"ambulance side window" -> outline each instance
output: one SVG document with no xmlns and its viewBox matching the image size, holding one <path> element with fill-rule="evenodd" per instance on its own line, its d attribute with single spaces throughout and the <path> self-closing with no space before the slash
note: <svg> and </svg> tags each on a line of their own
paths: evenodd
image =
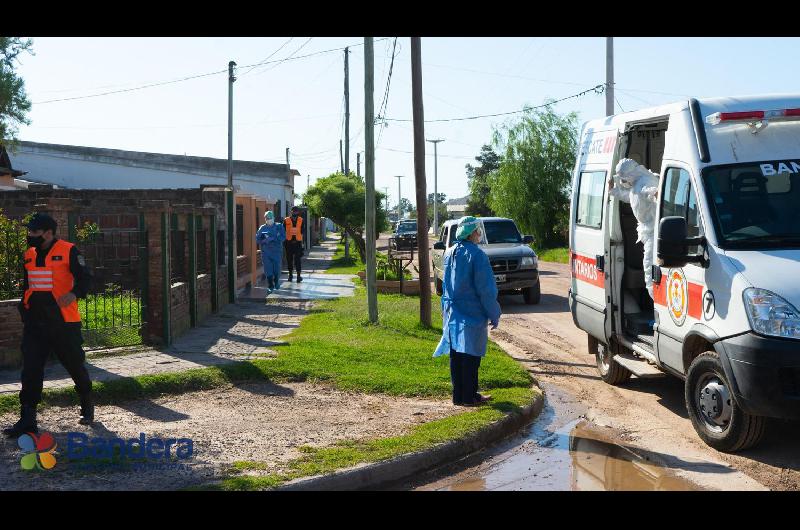
<svg viewBox="0 0 800 530">
<path fill-rule="evenodd" d="M 688 227 L 688 237 L 695 237 L 702 234 L 702 230 L 696 198 L 688 171 L 680 168 L 668 168 L 664 180 L 664 186 L 661 192 L 662 203 L 661 212 L 661 218 L 669 216 L 678 216 L 686 219 Z M 698 252 L 697 247 L 690 247 L 689 252 L 694 253 Z"/>
<path fill-rule="evenodd" d="M 594 171 L 580 173 L 579 190 L 575 221 L 577 225 L 592 228 L 600 228 L 602 221 L 603 198 L 606 185 L 605 171 Z"/>
</svg>

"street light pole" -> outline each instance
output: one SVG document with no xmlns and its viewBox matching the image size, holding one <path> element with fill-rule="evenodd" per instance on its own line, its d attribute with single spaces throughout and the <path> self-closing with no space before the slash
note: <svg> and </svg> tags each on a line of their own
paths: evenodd
<svg viewBox="0 0 800 530">
<path fill-rule="evenodd" d="M 234 233 L 235 228 L 233 174 L 232 154 L 233 144 L 233 84 L 236 79 L 234 75 L 234 68 L 237 64 L 233 61 L 230 61 L 228 67 L 229 77 L 228 96 L 228 157 L 227 164 L 228 176 L 227 207 L 228 211 L 227 220 L 228 250 L 228 301 L 234 304 L 236 292 L 235 293 L 237 265 L 236 254 L 234 244 Z"/>
<path fill-rule="evenodd" d="M 606 116 L 614 115 L 614 68 L 613 45 L 613 37 L 606 37 Z"/>
<path fill-rule="evenodd" d="M 445 140 L 442 139 L 427 140 L 427 142 L 434 143 L 434 167 L 435 171 L 434 176 L 434 197 L 433 206 L 434 210 L 433 223 L 433 231 L 434 237 L 438 232 L 438 152 L 437 148 L 439 143 Z"/>
</svg>

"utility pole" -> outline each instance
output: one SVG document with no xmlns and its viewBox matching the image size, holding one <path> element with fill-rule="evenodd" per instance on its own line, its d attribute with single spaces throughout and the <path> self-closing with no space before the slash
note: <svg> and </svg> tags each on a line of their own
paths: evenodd
<svg viewBox="0 0 800 530">
<path fill-rule="evenodd" d="M 433 231 L 434 237 L 438 232 L 438 152 L 437 148 L 439 143 L 445 140 L 442 139 L 427 140 L 427 141 L 434 144 L 434 167 L 435 171 L 434 176 L 434 198 L 433 205 L 434 209 L 433 226 Z"/>
<path fill-rule="evenodd" d="M 290 148 L 288 147 L 286 147 L 286 158 L 287 170 L 290 169 Z"/>
<path fill-rule="evenodd" d="M 389 204 L 389 198 L 388 187 L 383 187 L 383 188 L 385 192 L 385 210 L 388 216 Z"/>
<path fill-rule="evenodd" d="M 376 228 L 374 162 L 374 50 L 372 37 L 364 37 L 365 91 L 365 185 L 366 255 L 367 259 L 366 268 L 368 310 L 369 322 L 378 323 L 378 313 L 376 279 Z M 360 167 L 360 153 L 357 153 L 357 158 Z"/>
<path fill-rule="evenodd" d="M 342 141 L 340 138 L 340 149 L 339 147 L 340 155 L 340 168 L 342 173 L 344 173 L 344 161 L 342 151 L 343 144 L 342 146 Z"/>
<path fill-rule="evenodd" d="M 230 61 L 228 67 L 229 74 L 228 83 L 228 166 L 227 216 L 228 256 L 228 302 L 235 303 L 237 262 L 234 239 L 235 227 L 234 202 L 233 171 L 233 156 L 232 152 L 233 146 L 233 84 L 236 79 L 234 75 L 234 68 L 237 64 L 233 61 Z"/>
<path fill-rule="evenodd" d="M 357 152 L 357 176 L 361 176 L 360 169 L 360 152 Z"/>
<path fill-rule="evenodd" d="M 414 152 L 414 158 L 417 210 L 417 231 L 420 298 L 420 323 L 427 327 L 431 327 L 431 295 L 429 243 L 427 224 L 427 196 L 426 189 L 424 116 L 422 84 L 421 49 L 421 37 L 411 37 L 412 103 L 413 108 Z"/>
<path fill-rule="evenodd" d="M 397 221 L 399 222 L 402 214 L 400 202 L 401 200 L 401 186 L 400 179 L 404 177 L 399 175 L 394 177 L 398 179 L 398 194 L 397 217 Z"/>
<path fill-rule="evenodd" d="M 344 160 L 344 173 L 349 174 L 349 121 L 350 117 L 349 108 L 349 62 L 348 57 L 349 53 L 349 49 L 347 46 L 344 50 L 344 86 L 345 108 L 345 125 Z"/>
<path fill-rule="evenodd" d="M 614 114 L 614 104 L 615 100 L 614 95 L 614 78 L 613 37 L 606 37 L 606 84 L 605 88 L 606 98 L 606 116 L 610 116 Z"/>
</svg>

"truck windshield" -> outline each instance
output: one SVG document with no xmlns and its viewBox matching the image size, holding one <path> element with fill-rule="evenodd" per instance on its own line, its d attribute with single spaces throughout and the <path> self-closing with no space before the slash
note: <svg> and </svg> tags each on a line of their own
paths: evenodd
<svg viewBox="0 0 800 530">
<path fill-rule="evenodd" d="M 399 233 L 416 232 L 417 230 L 417 226 L 416 222 L 404 222 L 399 225 L 397 232 Z"/>
<path fill-rule="evenodd" d="M 520 234 L 514 222 L 509 220 L 502 221 L 483 221 L 484 233 L 484 239 L 488 244 L 499 243 L 521 243 L 522 239 Z"/>
<path fill-rule="evenodd" d="M 800 159 L 745 163 L 705 168 L 702 173 L 712 211 L 712 216 L 722 248 L 800 248 L 800 216 L 797 211 L 797 206 L 800 202 Z"/>
</svg>

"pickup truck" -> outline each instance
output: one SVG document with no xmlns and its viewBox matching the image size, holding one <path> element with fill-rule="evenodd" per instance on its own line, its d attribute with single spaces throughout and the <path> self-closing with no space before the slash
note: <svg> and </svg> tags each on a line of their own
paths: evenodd
<svg viewBox="0 0 800 530">
<path fill-rule="evenodd" d="M 498 291 L 503 294 L 521 291 L 526 304 L 538 304 L 541 296 L 537 255 L 528 245 L 534 241 L 532 236 L 522 236 L 513 220 L 499 217 L 480 217 L 482 240 L 479 246 L 487 255 L 492 266 Z M 432 254 L 432 264 L 436 293 L 442 295 L 443 259 L 446 250 L 455 244 L 458 220 L 450 220 L 445 222 L 441 228 L 438 241 L 434 244 Z"/>
</svg>

